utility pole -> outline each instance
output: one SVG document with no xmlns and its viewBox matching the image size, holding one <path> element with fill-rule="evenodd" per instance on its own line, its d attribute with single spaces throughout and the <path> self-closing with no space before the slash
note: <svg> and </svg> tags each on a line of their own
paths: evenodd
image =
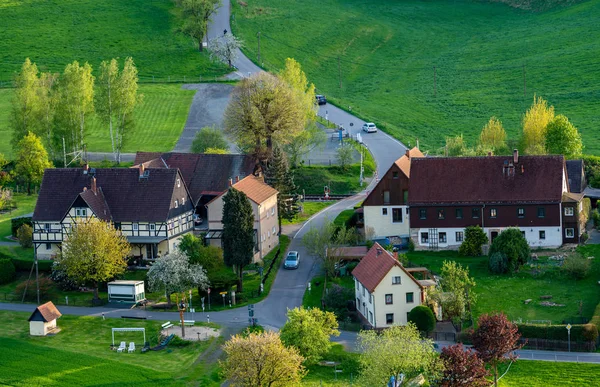
<svg viewBox="0 0 600 387">
<path fill-rule="evenodd" d="M 526 98 L 526 66 L 527 65 L 523 64 L 523 73 L 524 89 L 524 98 Z"/>
<path fill-rule="evenodd" d="M 39 279 L 38 264 L 37 251 L 36 253 L 35 260 L 36 278 L 36 288 L 37 300 L 37 304 L 40 305 L 40 298 Z"/>
<path fill-rule="evenodd" d="M 259 66 L 260 66 L 261 61 L 260 46 L 260 30 L 257 34 L 258 43 L 257 58 Z"/>
<path fill-rule="evenodd" d="M 433 66 L 434 76 L 434 98 L 437 97 L 437 89 L 436 70 L 436 66 Z"/>
<path fill-rule="evenodd" d="M 340 90 L 342 87 L 341 70 L 340 60 L 340 56 L 338 56 L 338 68 L 339 80 L 339 84 Z"/>
</svg>

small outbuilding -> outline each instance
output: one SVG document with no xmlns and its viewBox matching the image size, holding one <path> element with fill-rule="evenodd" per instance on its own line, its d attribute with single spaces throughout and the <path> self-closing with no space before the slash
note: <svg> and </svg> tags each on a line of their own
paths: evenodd
<svg viewBox="0 0 600 387">
<path fill-rule="evenodd" d="M 136 303 L 145 299 L 144 281 L 130 280 L 117 280 L 108 283 L 108 302 L 115 302 Z"/>
<path fill-rule="evenodd" d="M 62 315 L 51 301 L 37 307 L 28 320 L 30 324 L 30 335 L 35 336 L 45 336 L 49 334 L 57 334 L 60 330 L 55 323 L 57 319 L 62 316 Z"/>
</svg>

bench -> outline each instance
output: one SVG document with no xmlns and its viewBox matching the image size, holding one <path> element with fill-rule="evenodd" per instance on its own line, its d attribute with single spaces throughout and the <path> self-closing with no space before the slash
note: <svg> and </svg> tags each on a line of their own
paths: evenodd
<svg viewBox="0 0 600 387">
<path fill-rule="evenodd" d="M 173 327 L 174 324 L 173 324 L 169 321 L 161 325 L 162 329 L 167 329 L 171 327 Z"/>
<path fill-rule="evenodd" d="M 184 320 L 184 325 L 188 326 L 192 326 L 195 325 L 195 320 Z"/>
</svg>

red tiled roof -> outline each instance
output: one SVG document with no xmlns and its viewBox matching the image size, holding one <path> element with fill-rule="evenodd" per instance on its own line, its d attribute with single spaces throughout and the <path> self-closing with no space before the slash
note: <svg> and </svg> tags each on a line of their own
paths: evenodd
<svg viewBox="0 0 600 387">
<path fill-rule="evenodd" d="M 406 176 L 410 178 L 411 158 L 420 158 L 424 157 L 423 153 L 416 147 L 415 147 L 408 151 L 408 158 L 406 154 L 401 157 L 394 162 L 401 170 Z"/>
<path fill-rule="evenodd" d="M 37 307 L 30 317 L 28 321 L 31 321 L 34 316 L 39 312 L 43 318 L 45 322 L 49 322 L 54 320 L 62 316 L 62 315 L 51 301 Z"/>
<path fill-rule="evenodd" d="M 362 259 L 352 272 L 352 274 L 371 294 L 379 284 L 393 267 L 396 266 L 400 267 L 417 285 L 422 286 L 409 272 L 407 272 L 397 259 L 380 245 L 376 242 Z"/>
<path fill-rule="evenodd" d="M 488 156 L 486 157 L 448 157 L 416 158 L 411 160 L 411 176 L 409 188 L 409 205 L 430 204 L 469 204 L 492 203 L 533 203 L 544 202 L 557 203 L 561 201 L 565 163 L 563 156 L 520 156 L 511 175 L 507 170 L 513 163 L 513 156 Z"/>
<path fill-rule="evenodd" d="M 273 188 L 264 182 L 262 177 L 248 176 L 233 185 L 232 187 L 240 191 L 245 193 L 248 198 L 258 204 L 262 203 L 273 196 L 278 194 L 278 191 Z"/>
</svg>

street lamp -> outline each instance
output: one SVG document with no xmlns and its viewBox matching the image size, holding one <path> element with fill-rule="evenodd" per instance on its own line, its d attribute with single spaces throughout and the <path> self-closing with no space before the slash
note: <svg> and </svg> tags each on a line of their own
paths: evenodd
<svg viewBox="0 0 600 387">
<path fill-rule="evenodd" d="M 567 324 L 566 328 L 568 332 L 568 350 L 570 353 L 570 331 L 572 326 L 570 325 L 572 324 Z"/>
</svg>

